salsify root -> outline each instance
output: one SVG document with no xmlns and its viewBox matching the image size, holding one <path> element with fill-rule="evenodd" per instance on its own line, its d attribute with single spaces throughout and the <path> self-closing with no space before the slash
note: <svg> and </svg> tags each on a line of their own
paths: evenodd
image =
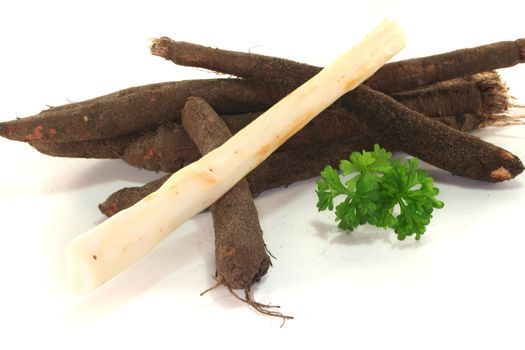
<svg viewBox="0 0 525 350">
<path fill-rule="evenodd" d="M 0 123 L 0 136 L 21 141 L 54 140 L 62 142 L 108 138 L 127 134 L 156 127 L 160 121 L 177 119 L 185 99 L 191 95 L 197 95 L 207 99 L 220 114 L 262 110 L 263 105 L 267 108 L 283 96 L 281 91 L 279 97 L 273 97 L 271 102 L 265 100 L 275 92 L 268 90 L 264 96 L 243 86 L 249 82 L 222 82 L 218 84 L 209 84 L 205 81 L 154 84 L 127 89 L 90 100 L 48 109 L 32 117 Z M 525 38 L 520 40 L 503 42 L 426 57 L 390 63 L 386 65 L 366 82 L 370 87 L 387 93 L 403 91 L 434 83 L 510 66 L 523 62 L 525 58 Z M 223 71 L 231 68 L 221 63 L 198 62 L 196 57 L 205 56 L 212 62 L 215 54 L 226 56 L 231 52 L 217 49 L 211 56 L 208 48 L 189 43 L 172 41 L 168 37 L 155 40 L 152 46 L 152 53 L 173 60 L 182 65 L 199 65 L 212 70 Z M 296 86 L 298 82 L 317 73 L 320 68 L 283 60 L 275 67 L 273 57 L 260 56 L 245 69 L 273 71 L 285 67 L 284 74 L 271 76 L 266 82 L 277 82 L 274 89 L 280 86 Z M 228 101 L 235 101 L 233 110 L 221 104 Z M 234 62 L 237 58 L 237 53 L 232 53 L 231 57 Z M 249 108 L 258 103 L 260 108 Z M 223 99 L 220 103 L 216 99 Z M 286 70 L 289 65 L 292 69 Z"/>
<path fill-rule="evenodd" d="M 489 116 L 507 111 L 512 105 L 507 86 L 496 72 L 492 71 L 472 75 L 464 78 L 460 78 L 442 82 L 412 90 L 399 92 L 389 94 L 395 99 L 411 109 L 431 117 L 436 116 L 441 116 L 456 115 L 466 113 L 470 113 L 477 114 L 481 116 Z"/>
<path fill-rule="evenodd" d="M 307 146 L 285 151 L 274 153 L 246 176 L 252 195 L 257 195 L 265 191 L 318 176 L 323 167 L 329 164 L 337 166 L 340 160 L 345 158 L 353 151 L 370 150 L 377 139 L 367 134 L 354 137 L 341 139 L 325 144 L 319 144 L 312 146 Z M 124 188 L 115 192 L 99 205 L 100 211 L 107 216 L 111 216 L 133 205 L 143 198 L 160 188 L 171 175 L 165 175 L 141 187 L 132 187 Z"/>
<path fill-rule="evenodd" d="M 153 130 L 166 120 L 180 122 L 180 111 L 188 97 L 196 95 L 206 98 L 215 110 L 222 114 L 233 114 L 267 109 L 277 101 L 283 94 L 273 89 L 264 89 L 259 85 L 249 81 L 237 79 L 204 79 L 154 84 L 130 88 L 85 101 L 47 109 L 33 116 L 0 123 L 0 136 L 19 141 L 38 141 L 51 140 L 57 142 L 67 142 L 110 138 L 147 130 Z"/>
<path fill-rule="evenodd" d="M 360 43 L 346 52 L 332 63 L 288 95 L 220 146 L 174 174 L 157 190 L 126 210 L 122 211 L 71 241 L 66 248 L 66 265 L 70 284 L 73 288 L 86 291 L 95 288 L 132 265 L 143 257 L 171 232 L 194 215 L 211 205 L 254 169 L 288 139 L 322 111 L 327 108 L 348 91 L 353 90 L 405 46 L 404 34 L 395 23 L 385 20 Z M 321 89 L 324 94 L 317 94 Z"/>
<path fill-rule="evenodd" d="M 256 208 L 246 179 L 242 179 L 211 206 L 211 210 L 215 235 L 215 248 L 217 276 L 225 285 L 235 289 L 243 289 L 248 288 L 266 274 L 271 264 L 270 258 L 267 253 L 262 230 L 260 225 Z M 190 97 L 181 113 L 183 126 L 201 154 L 206 154 L 223 144 L 232 136 L 226 125 L 207 103 L 203 99 L 196 97 Z"/>
<path fill-rule="evenodd" d="M 385 65 L 364 83 L 374 89 L 386 93 L 404 91 L 435 83 L 502 68 L 509 67 L 525 62 L 525 39 L 519 39 L 515 41 L 505 41 L 477 47 L 458 50 L 446 53 L 389 63 Z M 167 37 L 163 37 L 153 40 L 150 53 L 170 60 L 179 65 L 204 68 L 222 73 L 227 72 L 234 75 L 246 77 L 244 73 L 233 73 L 232 66 L 236 66 L 243 71 L 281 72 L 286 74 L 272 74 L 266 79 L 259 76 L 257 80 L 266 83 L 289 86 L 304 80 L 304 76 L 311 76 L 317 73 L 321 68 L 282 59 L 276 61 L 274 57 L 252 54 L 241 54 L 237 52 L 218 49 L 211 49 L 207 47 L 182 41 L 174 41 Z M 250 60 L 243 57 L 239 63 L 240 55 L 253 56 Z"/>
<path fill-rule="evenodd" d="M 471 48 L 467 48 L 430 56 L 395 62 L 387 64 L 365 83 L 372 88 L 387 93 L 406 90 L 421 86 L 497 69 L 509 67 L 525 62 L 525 39 L 518 39 L 514 41 L 504 41 Z"/>
<path fill-rule="evenodd" d="M 120 157 L 129 164 L 144 169 L 158 171 L 175 171 L 200 158 L 201 155 L 194 143 L 180 124 L 165 122 L 153 133 L 148 133 L 129 144 Z"/>
<path fill-rule="evenodd" d="M 457 175 L 477 180 L 496 182 L 512 179 L 523 171 L 524 167 L 520 159 L 508 151 L 442 124 L 406 107 L 390 97 L 363 84 L 338 100 L 339 104 L 348 110 L 349 118 L 353 117 L 369 129 L 382 134 L 388 142 L 386 146 L 404 151 L 429 163 Z M 151 48 L 153 54 L 161 56 L 177 64 L 190 65 L 220 72 L 291 90 L 314 74 L 319 68 L 279 58 L 207 48 L 199 45 L 185 43 L 182 46 L 168 38 L 155 39 Z M 482 72 L 494 68 L 483 66 Z M 520 63 L 520 58 L 512 62 Z"/>
<path fill-rule="evenodd" d="M 520 122 L 507 115 L 500 115 L 512 104 L 505 85 L 495 72 L 487 72 L 472 77 L 439 83 L 423 88 L 392 95 L 399 101 L 415 110 L 423 109 L 432 115 L 438 115 L 437 120 L 462 131 L 470 131 L 482 126 L 515 124 Z M 31 145 L 41 152 L 52 156 L 94 158 L 121 158 L 133 166 L 150 170 L 172 172 L 197 159 L 199 155 L 194 145 L 177 123 L 162 122 L 155 132 L 147 131 L 106 139 L 69 142 L 41 141 L 30 141 Z M 315 144 L 321 144 L 366 133 L 357 123 L 346 118 L 344 109 L 332 107 L 322 113 L 284 144 L 279 151 Z M 235 133 L 257 117 L 261 112 L 222 116 L 231 131 Z M 454 111 L 457 115 L 445 115 Z"/>
<path fill-rule="evenodd" d="M 263 233 L 256 208 L 246 178 L 242 179 L 211 206 L 211 211 L 215 236 L 216 279 L 218 283 L 225 285 L 232 294 L 261 314 L 281 318 L 283 321 L 294 318 L 272 309 L 277 306 L 261 304 L 255 301 L 251 288 L 254 283 L 259 281 L 267 272 L 271 263 L 263 237 Z M 232 135 L 225 123 L 209 105 L 204 99 L 190 96 L 181 113 L 182 118 L 181 123 L 201 154 L 206 154 L 226 142 Z M 232 289 L 244 289 L 246 298 L 239 297 Z"/>
<path fill-rule="evenodd" d="M 29 144 L 40 153 L 55 157 L 85 158 L 104 159 L 118 159 L 123 157 L 127 148 L 147 133 L 147 131 L 143 131 L 125 135 L 108 138 L 100 139 L 76 141 L 62 142 L 58 142 L 50 140 L 38 141 L 28 141 Z"/>
<path fill-rule="evenodd" d="M 250 173 L 246 177 L 251 190 L 254 196 L 271 189 L 292 184 L 292 183 L 316 177 L 326 165 L 338 166 L 340 159 L 344 159 L 353 151 L 371 150 L 375 142 L 386 143 L 386 141 L 382 141 L 380 135 L 362 134 L 352 137 L 337 139 L 327 143 L 311 145 L 274 153 Z M 165 175 L 140 187 L 128 187 L 120 189 L 109 196 L 104 202 L 99 205 L 99 210 L 108 217 L 131 206 L 159 188 L 171 175 Z M 436 119 L 461 130 L 471 131 L 477 128 L 480 122 L 479 117 L 473 114 L 463 114 L 465 115 L 442 117 Z M 175 169 L 179 161 L 172 165 Z"/>
<path fill-rule="evenodd" d="M 129 164 L 142 169 L 157 171 L 173 172 L 199 158 L 199 153 L 194 145 L 185 134 L 184 130 L 179 125 L 171 123 L 162 125 L 157 132 L 144 135 L 131 144 L 125 151 L 121 158 Z M 343 142 L 342 140 L 360 136 L 366 136 L 379 142 L 380 134 L 364 131 L 356 125 L 347 122 L 340 110 L 333 109 L 329 112 L 321 115 L 308 124 L 299 132 L 291 138 L 276 151 L 278 153 L 308 146 L 313 147 L 335 141 Z M 480 124 L 485 121 L 486 117 L 470 113 L 451 116 L 437 117 L 433 119 L 462 131 L 472 131 L 478 128 Z M 242 116 L 236 120 L 252 120 L 261 113 L 254 113 L 246 117 Z M 232 132 L 239 131 L 233 128 Z"/>
<path fill-rule="evenodd" d="M 44 141 L 30 141 L 31 145 L 40 152 L 51 156 L 93 158 L 121 158 L 135 166 L 151 170 L 173 171 L 194 160 L 196 156 L 195 148 L 184 134 L 175 129 L 167 133 L 168 121 L 163 121 L 155 132 L 146 130 L 127 135 L 104 139 L 68 142 Z M 392 94 L 394 98 L 410 108 L 432 117 L 438 117 L 447 124 L 461 119 L 464 114 L 477 115 L 481 122 L 487 121 L 489 116 L 505 112 L 511 104 L 506 87 L 497 73 L 488 72 L 470 77 L 440 83 L 415 90 Z M 323 143 L 343 137 L 364 133 L 363 127 L 355 119 L 347 118 L 347 114 L 342 108 L 329 108 L 321 114 L 285 143 L 280 149 L 282 150 L 294 148 L 309 144 Z M 234 134 L 257 117 L 261 112 L 221 116 Z M 470 130 L 462 127 L 456 126 L 459 130 Z M 188 154 L 188 148 L 193 150 Z M 159 143 L 159 138 L 164 141 Z M 177 155 L 174 160 L 173 154 Z"/>
</svg>

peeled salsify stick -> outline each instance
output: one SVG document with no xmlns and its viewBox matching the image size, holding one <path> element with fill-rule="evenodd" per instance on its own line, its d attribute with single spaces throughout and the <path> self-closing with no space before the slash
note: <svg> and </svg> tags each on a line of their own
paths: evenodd
<svg viewBox="0 0 525 350">
<path fill-rule="evenodd" d="M 120 212 L 96 227 L 74 239 L 66 249 L 66 263 L 69 281 L 72 287 L 78 290 L 89 290 L 95 288 L 133 264 L 144 256 L 172 231 L 194 215 L 211 205 L 313 118 L 341 96 L 358 86 L 404 47 L 405 39 L 400 27 L 390 20 L 385 20 L 362 41 L 268 110 L 221 146 L 175 173 L 157 190 L 126 210 Z"/>
</svg>

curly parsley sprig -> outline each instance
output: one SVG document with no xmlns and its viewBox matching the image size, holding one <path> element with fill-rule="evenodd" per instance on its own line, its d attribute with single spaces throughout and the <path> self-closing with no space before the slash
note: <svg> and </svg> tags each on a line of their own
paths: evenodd
<svg viewBox="0 0 525 350">
<path fill-rule="evenodd" d="M 340 162 L 339 169 L 343 176 L 354 175 L 343 183 L 337 170 L 328 165 L 321 171 L 321 179 L 317 181 L 318 210 L 334 210 L 334 198 L 345 195 L 344 200 L 335 206 L 336 221 L 341 229 L 352 231 L 358 226 L 367 223 L 380 227 L 393 229 L 397 235 L 399 240 L 403 240 L 408 236 L 415 234 L 415 240 L 420 239 L 430 221 L 434 208 L 441 208 L 445 205 L 435 197 L 440 192 L 434 185 L 433 180 L 426 172 L 417 168 L 419 160 L 412 158 L 403 163 L 398 160 L 391 160 L 391 154 L 376 144 L 372 152 L 353 152 L 348 159 Z"/>
</svg>

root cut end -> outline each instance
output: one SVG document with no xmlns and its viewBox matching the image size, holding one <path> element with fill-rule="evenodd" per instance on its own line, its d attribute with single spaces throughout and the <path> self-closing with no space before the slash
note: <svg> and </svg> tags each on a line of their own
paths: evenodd
<svg viewBox="0 0 525 350">
<path fill-rule="evenodd" d="M 499 169 L 494 170 L 490 173 L 490 177 L 496 181 L 503 181 L 511 179 L 513 177 L 511 173 L 505 168 L 503 167 L 497 168 Z"/>
<path fill-rule="evenodd" d="M 99 211 L 107 217 L 110 217 L 114 215 L 120 211 L 120 210 L 117 203 L 113 201 L 106 201 L 103 203 L 99 204 L 98 209 L 99 207 Z"/>
<path fill-rule="evenodd" d="M 483 109 L 479 112 L 483 115 L 489 115 L 502 113 L 508 110 L 511 106 L 510 102 L 511 98 L 508 93 L 508 88 L 505 82 L 501 78 L 497 72 L 492 71 L 474 75 L 473 78 L 479 89 L 483 103 Z"/>
<path fill-rule="evenodd" d="M 172 40 L 166 37 L 162 37 L 157 39 L 153 39 L 151 46 L 150 45 L 151 54 L 157 56 L 162 57 L 166 59 L 168 59 L 170 55 L 170 47 L 169 43 Z"/>
<path fill-rule="evenodd" d="M 520 61 L 521 63 L 525 62 L 525 39 L 519 39 L 515 41 L 515 42 L 518 47 L 520 51 Z"/>
</svg>

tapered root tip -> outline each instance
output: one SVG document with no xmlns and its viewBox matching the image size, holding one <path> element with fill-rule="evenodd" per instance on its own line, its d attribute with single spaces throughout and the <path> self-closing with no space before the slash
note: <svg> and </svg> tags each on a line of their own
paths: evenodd
<svg viewBox="0 0 525 350">
<path fill-rule="evenodd" d="M 100 204 L 99 205 L 98 207 L 100 212 L 106 216 L 106 217 L 110 217 L 114 215 L 118 212 L 120 211 L 118 205 L 115 201 L 109 199 L 104 202 Z"/>
<path fill-rule="evenodd" d="M 162 57 L 168 59 L 170 55 L 170 45 L 171 39 L 166 37 L 160 37 L 162 38 L 154 39 L 152 42 L 151 47 L 150 45 L 151 54 L 157 56 Z"/>
<path fill-rule="evenodd" d="M 10 132 L 10 128 L 7 122 L 1 122 L 0 125 L 0 136 L 7 138 L 9 137 Z"/>
<path fill-rule="evenodd" d="M 45 129 L 42 125 L 35 125 L 31 123 L 25 123 L 25 119 L 17 119 L 15 120 L 0 123 L 0 136 L 7 138 L 14 141 L 24 141 L 22 142 L 36 141 L 44 139 L 53 137 L 57 134 L 57 130 L 54 128 Z"/>
<path fill-rule="evenodd" d="M 521 161 L 518 157 L 509 152 L 504 150 L 500 150 L 499 155 L 500 160 L 502 165 L 495 169 L 491 171 L 489 175 L 491 180 L 495 182 L 500 182 L 508 180 L 514 178 L 523 172 L 525 167 Z"/>
<path fill-rule="evenodd" d="M 483 102 L 483 108 L 480 112 L 484 115 L 491 115 L 504 112 L 510 108 L 510 100 L 511 98 L 508 93 L 508 88 L 499 75 L 495 72 L 488 72 L 475 75 L 474 79 L 481 94 Z"/>
</svg>

